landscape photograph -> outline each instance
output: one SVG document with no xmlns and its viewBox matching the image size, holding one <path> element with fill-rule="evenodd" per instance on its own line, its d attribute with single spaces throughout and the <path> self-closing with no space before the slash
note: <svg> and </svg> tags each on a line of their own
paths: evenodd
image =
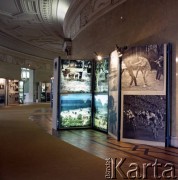
<svg viewBox="0 0 178 180">
<path fill-rule="evenodd" d="M 61 107 L 60 112 L 60 119 L 59 124 L 60 128 L 79 127 L 90 127 L 91 125 L 91 109 L 92 95 L 90 94 L 69 94 L 65 95 L 61 95 L 60 100 Z"/>
<path fill-rule="evenodd" d="M 102 130 L 107 131 L 108 114 L 108 96 L 107 94 L 105 95 L 95 95 L 94 98 L 94 127 L 95 127 Z"/>
</svg>

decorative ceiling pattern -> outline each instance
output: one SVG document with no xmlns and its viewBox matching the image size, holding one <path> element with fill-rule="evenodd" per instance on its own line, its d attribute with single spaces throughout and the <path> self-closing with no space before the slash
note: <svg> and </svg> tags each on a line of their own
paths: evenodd
<svg viewBox="0 0 178 180">
<path fill-rule="evenodd" d="M 84 1 L 80 0 L 73 0 L 66 15 L 66 17 L 64 23 L 64 32 L 66 37 L 69 38 L 73 39 L 85 28 L 90 24 L 94 22 L 97 19 L 112 9 L 121 4 L 127 1 L 128 0 L 88 0 Z"/>
<path fill-rule="evenodd" d="M 46 52 L 54 53 L 54 55 L 59 54 L 59 55 L 63 53 L 64 36 L 63 29 L 63 19 L 59 16 L 62 12 L 59 12 L 61 6 L 65 6 L 66 10 L 68 9 L 71 0 L 0 0 L 0 30 L 1 34 L 6 34 L 9 38 L 11 37 L 17 39 L 17 44 L 14 42 L 14 50 L 18 50 L 18 44 L 18 42 L 20 46 L 20 41 L 22 41 L 29 45 L 33 46 L 32 51 L 33 53 L 36 46 L 36 52 L 38 52 L 38 48 L 46 50 Z M 22 47 L 18 51 L 22 51 L 26 49 Z M 63 18 L 66 16 L 63 14 Z M 2 42 L 1 45 L 2 47 Z M 40 57 L 40 52 L 39 55 Z"/>
<path fill-rule="evenodd" d="M 66 57 L 65 48 L 66 39 L 73 39 L 85 28 L 93 22 L 98 18 L 112 9 L 126 1 L 127 0 L 0 0 L 0 48 L 3 47 L 19 52 L 21 52 L 29 55 L 41 58 L 48 59 L 53 59 L 57 56 Z"/>
<path fill-rule="evenodd" d="M 22 57 L 19 53 L 8 50 L 5 48 L 2 49 L 4 50 L 0 49 L 0 61 L 3 62 L 17 65 L 21 67 L 29 68 L 37 70 L 37 69 L 44 70 L 50 70 L 52 73 L 53 67 L 53 62 L 45 59 L 41 59 L 39 58 L 33 57 L 33 59 L 27 55 L 25 55 Z M 9 53 L 6 53 L 7 52 Z"/>
</svg>

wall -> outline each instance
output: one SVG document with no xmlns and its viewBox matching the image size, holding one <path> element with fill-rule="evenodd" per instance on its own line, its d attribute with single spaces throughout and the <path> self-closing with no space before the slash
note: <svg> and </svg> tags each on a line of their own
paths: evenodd
<svg viewBox="0 0 178 180">
<path fill-rule="evenodd" d="M 53 75 L 53 71 L 51 70 L 42 70 L 39 69 L 35 70 L 35 81 L 38 82 L 50 82 L 51 78 Z"/>
<path fill-rule="evenodd" d="M 15 79 L 15 78 L 20 80 L 21 76 L 21 68 L 27 68 L 35 70 L 35 81 L 37 82 L 41 82 L 45 81 L 46 82 L 50 82 L 50 79 L 53 74 L 53 59 L 50 60 L 28 55 L 23 53 L 17 52 L 4 47 L 0 46 L 0 77 L 10 78 L 11 79 Z"/>
<path fill-rule="evenodd" d="M 34 69 L 34 74 L 33 78 L 34 80 L 31 86 L 33 90 L 33 93 L 31 90 L 31 98 L 29 97 L 29 98 L 27 96 L 29 96 L 29 86 L 28 85 L 29 82 L 25 84 L 24 90 L 26 94 L 26 98 L 26 99 L 29 103 L 29 100 L 28 99 L 31 99 L 30 101 L 30 102 L 35 101 L 37 94 L 36 90 L 37 88 L 37 82 L 50 82 L 51 79 L 50 79 L 53 75 L 53 60 L 42 59 L 37 57 L 31 56 L 8 49 L 0 46 L 0 78 L 13 79 L 21 80 L 21 70 L 22 66 L 24 68 Z"/>
<path fill-rule="evenodd" d="M 178 20 L 177 22 L 178 13 L 177 9 L 178 5 L 178 0 L 136 0 L 128 0 L 122 4 L 118 6 L 95 21 L 91 24 L 80 30 L 79 34 L 73 40 L 73 48 L 72 50 L 73 58 L 93 58 L 95 51 L 105 56 L 109 55 L 114 48 L 116 43 L 120 46 L 130 46 L 150 44 L 166 43 L 170 42 L 173 46 L 172 61 L 172 124 L 172 145 L 178 147 L 178 111 L 175 110 L 178 104 L 178 99 L 175 92 L 178 92 L 178 86 L 176 83 L 178 76 L 176 76 L 176 71 L 178 74 L 178 62 L 176 65 L 176 57 L 178 57 Z"/>
<path fill-rule="evenodd" d="M 21 74 L 20 72 L 21 68 L 19 65 L 12 64 L 3 62 L 0 61 L 0 78 L 13 79 L 20 80 Z"/>
</svg>

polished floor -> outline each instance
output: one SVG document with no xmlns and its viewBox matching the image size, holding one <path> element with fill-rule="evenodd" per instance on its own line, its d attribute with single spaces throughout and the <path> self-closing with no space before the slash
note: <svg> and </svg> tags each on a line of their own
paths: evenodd
<svg viewBox="0 0 178 180">
<path fill-rule="evenodd" d="M 32 117 L 34 113 L 38 116 L 37 120 L 42 119 L 44 123 L 46 121 L 48 124 L 48 119 L 51 115 L 51 112 L 49 108 L 49 104 L 43 104 L 37 103 L 39 104 L 2 107 L 0 107 L 0 180 L 84 180 L 90 180 L 94 177 L 98 180 L 103 180 L 105 171 L 104 170 L 105 164 L 105 160 L 104 160 L 61 140 L 55 136 L 50 135 L 43 127 L 32 121 Z"/>
<path fill-rule="evenodd" d="M 36 123 L 48 133 L 51 134 L 68 143 L 101 158 L 105 160 L 112 157 L 112 160 L 119 160 L 115 162 L 119 162 L 121 158 L 125 160 L 122 165 L 123 170 L 128 172 L 129 168 L 133 169 L 137 165 L 137 170 L 139 167 L 142 175 L 145 168 L 145 164 L 151 167 L 146 170 L 148 174 L 148 179 L 154 179 L 157 177 L 165 178 L 166 177 L 172 178 L 178 175 L 178 149 L 170 147 L 169 148 L 149 146 L 147 145 L 126 143 L 120 142 L 114 139 L 110 136 L 104 133 L 89 129 L 75 130 L 63 130 L 56 132 L 52 131 L 51 126 L 52 122 L 51 113 L 50 107 L 45 109 L 39 109 L 35 111 L 31 114 L 29 118 Z M 159 170 L 157 175 L 156 168 Z M 134 163 L 131 167 L 131 163 Z"/>
</svg>

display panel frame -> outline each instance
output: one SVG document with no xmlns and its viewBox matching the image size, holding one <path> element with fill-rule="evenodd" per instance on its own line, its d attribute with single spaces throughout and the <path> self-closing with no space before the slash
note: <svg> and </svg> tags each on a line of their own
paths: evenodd
<svg viewBox="0 0 178 180">
<path fill-rule="evenodd" d="M 73 129 L 85 129 L 92 128 L 93 118 L 93 82 L 92 84 L 93 78 L 93 60 L 91 59 L 60 59 L 58 70 L 59 74 L 58 85 L 58 95 L 59 93 L 58 100 L 58 111 L 57 120 L 58 118 L 57 124 L 57 128 L 58 130 Z M 91 110 L 90 115 L 91 113 L 90 124 L 87 126 L 73 126 L 65 127 L 61 126 L 61 118 L 60 120 L 61 114 L 61 97 L 65 95 L 71 95 L 74 94 L 80 96 L 81 94 L 90 95 L 91 95 Z M 88 65 L 90 76 L 90 86 L 89 91 L 62 91 L 61 84 L 62 75 L 62 71 L 61 71 L 63 67 L 62 66 L 62 61 L 82 62 L 84 62 L 84 64 L 88 62 L 90 63 L 90 68 Z M 86 68 L 88 67 L 83 67 Z M 73 87 L 75 87 L 74 85 Z M 88 69 L 87 70 L 88 72 Z"/>
<path fill-rule="evenodd" d="M 93 83 L 94 81 L 93 90 L 93 119 L 92 128 L 98 131 L 105 132 L 103 133 L 108 133 L 108 98 L 109 80 L 109 57 L 104 57 L 100 60 L 99 60 L 96 58 L 93 64 Z M 95 109 L 96 107 L 95 96 L 99 96 L 102 95 L 107 96 L 107 116 L 106 114 L 107 119 L 107 123 L 106 128 L 102 128 L 98 126 L 96 126 L 96 114 Z"/>
<path fill-rule="evenodd" d="M 96 130 L 101 131 L 107 133 L 108 131 L 108 114 L 109 116 L 108 111 L 108 93 L 94 93 L 93 102 L 94 106 L 93 104 L 93 128 Z M 100 116 L 102 117 L 100 118 L 106 118 L 106 121 L 107 125 L 106 123 L 106 128 L 101 128 L 103 127 L 96 126 L 96 118 L 95 120 L 96 116 L 96 107 L 97 109 L 95 98 L 97 96 L 106 96 L 107 101 L 106 104 L 107 104 L 106 107 L 107 105 L 106 110 L 106 114 L 105 116 L 101 114 L 102 115 L 99 115 L 100 113 L 97 114 Z M 102 121 L 99 121 L 99 123 L 102 123 Z"/>
<path fill-rule="evenodd" d="M 170 142 L 169 140 L 170 138 L 170 119 L 171 121 L 170 114 L 170 86 L 171 82 L 170 73 L 171 75 L 170 66 L 171 68 L 170 62 L 171 64 L 170 59 L 171 55 L 169 50 L 167 49 L 172 45 L 168 44 L 163 44 L 159 45 L 147 45 L 148 48 L 148 46 L 155 46 L 161 47 L 162 45 L 162 50 L 157 54 L 158 56 L 157 60 L 162 58 L 161 56 L 165 57 L 164 58 L 163 69 L 162 79 L 157 79 L 156 81 L 157 76 L 157 72 L 152 72 L 152 74 L 154 73 L 155 80 L 151 80 L 160 83 L 162 83 L 162 86 L 155 86 L 153 90 L 153 88 L 148 89 L 148 88 L 143 86 L 139 89 L 135 89 L 138 87 L 134 86 L 132 90 L 124 89 L 122 84 L 121 107 L 121 141 L 135 143 L 152 145 L 157 146 L 169 146 Z M 126 101 L 124 101 L 126 96 L 133 96 L 137 97 L 142 96 L 142 97 L 146 96 L 150 96 L 150 100 L 154 95 L 156 100 L 156 96 L 165 96 L 165 113 L 166 111 L 165 117 L 165 121 L 164 138 L 163 136 L 164 141 L 162 140 L 155 139 L 153 140 L 150 136 L 150 139 L 145 136 L 145 140 L 142 136 L 142 139 L 136 138 L 125 138 L 124 135 L 126 133 L 124 129 L 124 123 L 126 120 L 126 116 L 127 118 L 129 117 L 123 114 L 126 114 L 124 104 L 125 106 Z M 151 111 L 153 117 L 157 109 Z M 132 47 L 135 48 L 139 48 L 144 49 L 146 46 L 143 46 L 139 47 Z M 156 101 L 155 99 L 155 101 L 152 106 L 155 105 Z M 143 106 L 145 102 L 143 100 Z M 160 52 L 164 54 L 159 54 Z M 123 83 L 123 77 L 122 79 L 122 83 Z M 151 83 L 155 84 L 152 81 Z M 156 116 L 155 118 L 152 119 L 156 119 Z M 159 130 L 158 130 L 156 131 L 161 131 Z M 146 88 L 145 90 L 143 89 Z"/>
<path fill-rule="evenodd" d="M 121 81 L 120 77 L 121 69 L 121 65 L 120 63 L 121 59 L 118 52 L 117 48 L 110 54 L 109 69 L 109 79 L 108 98 L 108 134 L 112 136 L 114 138 L 118 140 L 120 140 L 120 113 L 121 95 L 120 97 L 121 89 Z"/>
</svg>

